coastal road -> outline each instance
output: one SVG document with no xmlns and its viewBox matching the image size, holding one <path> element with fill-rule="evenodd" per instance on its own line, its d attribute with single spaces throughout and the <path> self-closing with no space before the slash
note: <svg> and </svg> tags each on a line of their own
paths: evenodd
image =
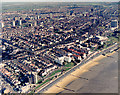
<svg viewBox="0 0 120 95">
<path fill-rule="evenodd" d="M 68 71 L 70 72 L 67 72 L 58 78 L 54 81 L 53 81 L 44 87 L 39 90 L 39 92 L 37 90 L 37 94 L 38 93 L 42 93 L 48 89 L 56 83 L 62 79 L 69 74 L 76 70 L 77 68 L 86 63 L 92 59 L 102 54 L 102 53 L 109 52 L 109 50 L 114 49 L 112 48 L 117 47 L 117 44 L 114 45 L 109 48 L 104 50 L 99 53 L 95 54 L 92 58 L 87 59 L 89 60 L 84 60 L 80 63 L 82 64 L 79 64 L 70 70 Z"/>
<path fill-rule="evenodd" d="M 81 75 L 80 76 L 80 77 L 84 77 L 88 79 L 88 80 L 78 78 L 78 79 L 73 81 L 66 86 L 67 89 L 71 89 L 69 90 L 65 90 L 60 93 L 118 93 L 118 52 L 115 52 L 113 55 L 109 56 L 106 57 L 100 60 L 98 65 L 92 67 L 88 72 L 84 73 Z"/>
</svg>

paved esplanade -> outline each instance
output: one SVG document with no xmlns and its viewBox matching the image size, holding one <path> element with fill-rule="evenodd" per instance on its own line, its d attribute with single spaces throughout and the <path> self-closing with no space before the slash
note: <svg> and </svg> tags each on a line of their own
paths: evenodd
<svg viewBox="0 0 120 95">
<path fill-rule="evenodd" d="M 109 93 L 107 92 L 112 93 L 117 93 L 118 91 L 118 52 L 114 53 L 113 55 L 109 56 L 109 55 L 98 62 L 101 64 L 98 64 L 90 69 L 89 71 L 81 75 L 80 77 L 84 77 L 85 79 L 82 79 L 78 78 L 78 79 L 73 81 L 66 86 L 67 89 L 61 92 L 64 93 Z M 88 79 L 89 80 L 85 80 L 87 79 Z"/>
</svg>

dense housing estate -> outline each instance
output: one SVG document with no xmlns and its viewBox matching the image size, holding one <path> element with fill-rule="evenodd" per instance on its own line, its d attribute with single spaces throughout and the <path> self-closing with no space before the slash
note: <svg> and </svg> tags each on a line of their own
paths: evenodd
<svg viewBox="0 0 120 95">
<path fill-rule="evenodd" d="M 11 85 L 16 87 L 19 85 L 33 84 L 38 83 L 38 80 L 42 79 L 45 77 L 49 76 L 53 71 L 65 66 L 63 65 L 67 64 L 65 63 L 70 64 L 72 61 L 75 65 L 81 62 L 82 60 L 91 55 L 96 51 L 104 48 L 105 42 L 109 40 L 107 36 L 109 36 L 109 33 L 113 33 L 118 27 L 118 15 L 117 7 L 113 5 L 111 7 L 107 7 L 110 5 L 105 4 L 104 6 L 102 5 L 93 5 L 79 6 L 81 5 L 76 6 L 70 5 L 58 7 L 34 9 L 30 10 L 13 11 L 7 12 L 3 12 L 2 15 L 1 26 L 2 24 L 2 56 L 3 64 L 2 64 L 0 69 L 0 73 Z"/>
</svg>

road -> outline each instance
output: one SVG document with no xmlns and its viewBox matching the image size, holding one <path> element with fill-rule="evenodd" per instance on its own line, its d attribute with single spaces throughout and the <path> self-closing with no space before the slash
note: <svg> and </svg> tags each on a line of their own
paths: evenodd
<svg viewBox="0 0 120 95">
<path fill-rule="evenodd" d="M 74 67 L 67 72 L 65 73 L 54 81 L 53 81 L 44 87 L 40 89 L 40 91 L 36 93 L 42 93 L 48 89 L 62 79 L 66 76 L 74 71 L 82 65 L 86 63 L 92 59 L 106 52 L 110 52 L 108 51 L 118 46 L 116 45 L 118 44 L 116 44 L 112 46 L 111 47 L 104 50 L 99 53 L 98 53 L 91 58 L 87 59 L 89 60 L 83 60 L 80 64 L 76 64 L 78 65 Z"/>
<path fill-rule="evenodd" d="M 83 73 L 80 77 L 84 77 L 88 79 L 89 80 L 81 79 L 79 78 L 73 81 L 66 86 L 67 89 L 71 89 L 69 90 L 64 90 L 60 93 L 109 93 L 107 92 L 112 93 L 118 93 L 118 52 L 115 52 L 113 55 L 105 57 L 106 58 L 101 59 L 97 65 L 92 67 L 88 72 Z"/>
</svg>

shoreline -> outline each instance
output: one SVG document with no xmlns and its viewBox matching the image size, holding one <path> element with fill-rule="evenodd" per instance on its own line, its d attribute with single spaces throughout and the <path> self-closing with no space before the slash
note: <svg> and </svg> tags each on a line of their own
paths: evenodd
<svg viewBox="0 0 120 95">
<path fill-rule="evenodd" d="M 91 68 L 101 63 L 97 62 L 102 59 L 107 57 L 108 56 L 110 56 L 116 52 L 114 50 L 114 52 L 106 54 L 106 56 L 101 55 L 100 55 L 97 57 L 91 60 L 85 64 L 81 66 L 77 69 L 71 73 L 61 80 L 55 84 L 47 90 L 42 93 L 59 93 L 65 89 L 67 89 L 65 87 L 73 81 L 79 78 L 78 76 L 79 76 L 85 73 L 86 72 L 88 72 L 90 68 Z"/>
</svg>

